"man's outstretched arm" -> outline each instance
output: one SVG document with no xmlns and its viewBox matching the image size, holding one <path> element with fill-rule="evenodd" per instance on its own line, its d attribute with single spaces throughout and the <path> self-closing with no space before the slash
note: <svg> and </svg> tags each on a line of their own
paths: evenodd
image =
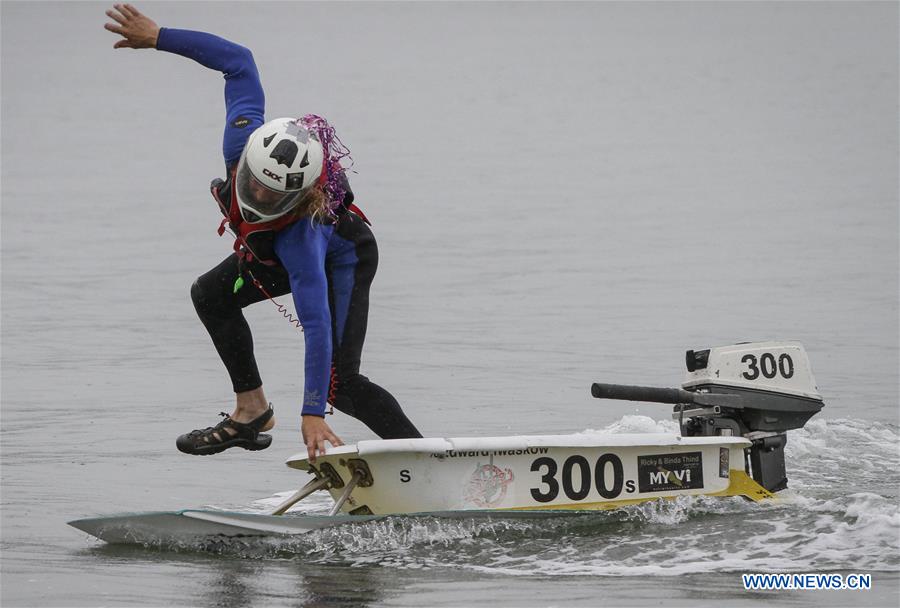
<svg viewBox="0 0 900 608">
<path fill-rule="evenodd" d="M 154 48 L 188 57 L 209 68 L 222 72 L 225 78 L 226 125 L 223 141 L 223 153 L 226 166 L 231 166 L 237 162 L 249 134 L 264 122 L 264 111 L 265 99 L 256 64 L 249 49 L 214 35 L 202 32 L 159 27 L 154 21 L 129 4 L 116 4 L 112 10 L 107 10 L 106 14 L 117 23 L 105 23 L 105 29 L 124 37 L 114 44 L 114 48 Z"/>
</svg>

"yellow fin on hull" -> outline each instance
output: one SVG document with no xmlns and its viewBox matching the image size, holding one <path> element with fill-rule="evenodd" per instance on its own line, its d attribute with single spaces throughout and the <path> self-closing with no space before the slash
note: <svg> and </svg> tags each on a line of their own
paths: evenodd
<svg viewBox="0 0 900 608">
<path fill-rule="evenodd" d="M 730 470 L 729 487 L 720 492 L 709 494 L 711 496 L 743 496 L 755 502 L 776 498 L 775 494 L 767 490 L 749 476 L 745 471 L 739 470 Z"/>
</svg>

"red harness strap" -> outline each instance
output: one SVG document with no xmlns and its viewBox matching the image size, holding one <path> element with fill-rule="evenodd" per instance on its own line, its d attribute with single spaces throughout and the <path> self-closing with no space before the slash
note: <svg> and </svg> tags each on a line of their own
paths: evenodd
<svg viewBox="0 0 900 608">
<path fill-rule="evenodd" d="M 250 223 L 244 220 L 237 202 L 236 185 L 234 171 L 231 177 L 231 191 L 230 204 L 227 209 L 219 196 L 215 186 L 211 186 L 211 193 L 225 216 L 221 222 L 217 231 L 220 237 L 225 233 L 226 225 L 230 227 L 235 236 L 233 248 L 239 257 L 251 262 L 255 257 L 247 241 L 248 237 L 255 232 L 268 231 L 277 231 L 297 220 L 290 213 L 269 222 Z M 276 265 L 275 261 L 262 259 L 257 256 L 256 260 L 268 266 Z"/>
<path fill-rule="evenodd" d="M 355 204 L 352 203 L 347 206 L 348 210 L 352 212 L 358 216 L 367 224 L 371 226 L 371 223 L 365 215 Z"/>
<path fill-rule="evenodd" d="M 231 176 L 231 192 L 230 203 L 227 209 L 221 200 L 216 187 L 211 185 L 211 193 L 225 216 L 218 227 L 218 235 L 222 236 L 226 230 L 226 226 L 230 227 L 235 236 L 233 249 L 240 258 L 251 262 L 255 257 L 247 241 L 248 237 L 255 232 L 268 231 L 277 231 L 297 220 L 291 213 L 268 222 L 251 223 L 244 220 L 237 201 L 235 170 Z M 371 223 L 359 207 L 352 203 L 347 206 L 348 210 L 361 218 L 366 224 L 371 225 Z M 257 261 L 269 266 L 277 264 L 273 261 L 262 259 L 256 256 Z"/>
</svg>

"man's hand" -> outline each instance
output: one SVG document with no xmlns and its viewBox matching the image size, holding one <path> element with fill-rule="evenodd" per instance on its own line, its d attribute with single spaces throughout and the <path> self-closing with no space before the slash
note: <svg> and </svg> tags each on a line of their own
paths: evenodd
<svg viewBox="0 0 900 608">
<path fill-rule="evenodd" d="M 107 10 L 106 15 L 118 23 L 117 24 L 107 23 L 103 26 L 109 31 L 121 35 L 124 39 L 116 42 L 113 48 L 131 48 L 135 49 L 156 47 L 158 37 L 160 29 L 154 21 L 142 14 L 130 4 L 115 4 L 113 10 Z"/>
<path fill-rule="evenodd" d="M 308 450 L 308 458 L 311 463 L 315 463 L 316 459 L 317 453 L 324 455 L 326 451 L 325 446 L 325 440 L 329 441 L 335 447 L 343 445 L 343 443 L 333 432 L 322 417 L 313 415 L 303 415 L 301 429 L 303 440 Z"/>
</svg>

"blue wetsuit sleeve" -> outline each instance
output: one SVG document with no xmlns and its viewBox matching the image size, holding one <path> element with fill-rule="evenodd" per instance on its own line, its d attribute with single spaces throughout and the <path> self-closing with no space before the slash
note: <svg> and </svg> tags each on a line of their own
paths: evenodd
<svg viewBox="0 0 900 608">
<path fill-rule="evenodd" d="M 174 53 L 194 60 L 208 68 L 223 72 L 225 80 L 226 123 L 223 140 L 223 154 L 226 166 L 230 167 L 238 161 L 247 139 L 252 132 L 264 122 L 265 99 L 257 67 L 249 49 L 214 35 L 202 32 L 161 27 L 157 44 L 158 50 Z"/>
<path fill-rule="evenodd" d="M 306 218 L 277 233 L 275 240 L 275 253 L 288 273 L 295 307 L 304 332 L 305 344 L 305 382 L 302 414 L 324 416 L 331 371 L 332 351 L 331 315 L 328 302 L 328 285 L 325 270 L 325 259 L 329 238 L 333 230 L 331 226 L 313 224 Z"/>
</svg>

